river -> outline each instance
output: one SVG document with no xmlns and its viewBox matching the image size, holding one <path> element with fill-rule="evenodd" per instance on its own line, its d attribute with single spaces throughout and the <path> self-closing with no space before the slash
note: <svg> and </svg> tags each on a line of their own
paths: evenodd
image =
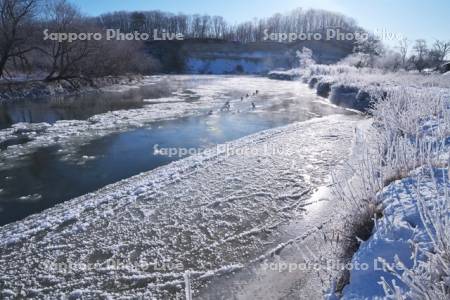
<svg viewBox="0 0 450 300">
<path fill-rule="evenodd" d="M 94 93 L 77 96 L 32 100 L 23 100 L 10 103 L 3 103 L 0 107 L 0 128 L 7 128 L 18 122 L 53 124 L 61 120 L 85 120 L 95 115 L 113 111 L 121 112 L 127 109 L 137 109 L 147 106 L 158 106 L 154 103 L 148 104 L 143 100 L 151 99 L 163 102 L 198 102 L 207 101 L 214 97 L 214 102 L 223 103 L 230 100 L 233 106 L 228 110 L 221 111 L 218 107 L 211 108 L 212 114 L 200 104 L 197 109 L 201 113 L 190 116 L 181 115 L 167 120 L 149 121 L 138 128 L 114 129 L 106 135 L 75 145 L 68 155 L 63 151 L 67 145 L 59 145 L 41 146 L 15 160 L 8 160 L 6 168 L 0 169 L 0 226 L 15 221 L 64 201 L 93 191 L 106 185 L 142 172 L 148 171 L 186 156 L 183 153 L 169 156 L 155 154 L 156 147 L 193 149 L 190 153 L 264 130 L 316 117 L 337 113 L 349 113 L 344 110 L 332 106 L 324 105 L 324 101 L 297 82 L 276 81 L 258 77 L 206 76 L 174 76 L 150 78 L 148 84 L 142 87 L 123 91 L 108 91 L 100 94 Z M 25 135 L 20 138 L 8 140 L 10 144 L 26 145 L 29 138 Z M 3 143 L 3 151 L 9 146 L 8 141 Z M 251 102 L 256 104 L 256 109 L 252 109 Z M 258 95 L 252 95 L 259 88 Z"/>
<path fill-rule="evenodd" d="M 337 256 L 334 244 L 323 243 L 323 234 L 334 234 L 341 209 L 325 192 L 331 181 L 330 174 L 350 156 L 356 125 L 362 117 L 332 105 L 299 82 L 271 80 L 263 77 L 245 76 L 150 76 L 142 87 L 116 88 L 75 99 L 51 99 L 23 102 L 3 107 L 3 115 L 9 115 L 0 135 L 4 147 L 0 153 L 1 194 L 0 263 L 7 272 L 0 279 L 0 286 L 13 291 L 18 289 L 37 299 L 53 298 L 63 293 L 75 298 L 82 296 L 87 299 L 111 298 L 171 299 L 184 297 L 185 275 L 189 272 L 191 286 L 195 296 L 202 299 L 268 299 L 307 296 L 311 299 L 319 297 L 327 283 L 314 269 L 280 273 L 276 263 L 301 263 L 304 253 L 298 249 L 307 245 L 316 255 Z M 275 269 L 267 271 L 267 263 L 275 264 Z M 56 114 L 53 100 L 59 104 Z"/>
</svg>

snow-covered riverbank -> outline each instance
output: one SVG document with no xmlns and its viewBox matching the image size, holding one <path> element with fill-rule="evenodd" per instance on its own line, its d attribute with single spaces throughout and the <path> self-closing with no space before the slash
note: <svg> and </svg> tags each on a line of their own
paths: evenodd
<svg viewBox="0 0 450 300">
<path fill-rule="evenodd" d="M 376 194 L 372 202 L 380 207 L 382 211 L 382 218 L 373 220 L 375 226 L 368 241 L 362 241 L 352 260 L 349 284 L 345 288 L 343 292 L 344 299 L 373 299 L 377 298 L 416 299 L 447 299 L 449 294 L 450 264 L 449 256 L 450 230 L 450 178 L 449 173 L 450 153 L 450 138 L 437 139 L 435 134 L 422 132 L 427 140 L 426 142 L 429 153 L 423 154 L 423 148 L 419 151 L 423 165 L 417 163 L 417 168 L 412 167 L 412 171 L 403 174 Z M 438 129 L 438 125 L 434 123 L 432 131 L 439 130 L 441 134 L 448 134 L 444 126 Z"/>
<path fill-rule="evenodd" d="M 380 98 L 385 98 L 390 90 L 400 87 L 421 90 L 419 89 L 432 90 L 439 92 L 446 92 L 450 86 L 450 76 L 443 74 L 432 74 L 426 75 L 415 73 L 410 73 L 405 71 L 393 72 L 385 72 L 382 70 L 374 68 L 358 68 L 342 64 L 330 65 L 319 65 L 313 64 L 301 69 L 299 68 L 286 71 L 274 71 L 269 74 L 269 78 L 288 80 L 300 80 L 316 91 L 317 95 L 328 99 L 332 103 L 339 106 L 354 109 L 365 112 L 369 112 L 373 107 L 373 102 Z"/>
<path fill-rule="evenodd" d="M 372 91 L 371 113 L 373 122 L 361 135 L 363 141 L 360 146 L 361 158 L 360 164 L 349 167 L 355 173 L 351 181 L 335 180 L 337 194 L 354 213 L 353 227 L 369 234 L 362 239 L 357 235 L 352 238 L 359 238 L 360 246 L 352 260 L 349 283 L 343 290 L 343 298 L 351 299 L 448 299 L 450 292 L 449 280 L 450 276 L 450 206 L 449 189 L 450 137 L 450 96 L 448 80 L 441 75 L 425 76 L 401 73 L 384 75 L 375 70 L 366 71 L 342 67 L 342 76 L 332 72 L 339 72 L 339 66 L 327 67 L 311 68 L 325 71 L 330 81 L 340 86 L 347 80 L 347 87 L 354 87 L 356 91 Z M 372 231 L 370 224 L 375 224 Z"/>
<path fill-rule="evenodd" d="M 191 270 L 194 287 L 198 288 L 207 279 L 244 268 L 253 261 L 261 259 L 277 250 L 289 240 L 278 230 L 303 214 L 303 207 L 314 188 L 330 183 L 329 172 L 347 156 L 358 117 L 334 115 L 263 132 L 226 144 L 219 153 L 216 148 L 106 187 L 97 192 L 80 197 L 18 222 L 0 228 L 2 274 L 0 284 L 5 298 L 21 293 L 38 298 L 63 294 L 70 295 L 83 294 L 87 297 L 127 296 L 166 297 L 183 294 L 183 275 L 185 270 Z M 116 268 L 109 268 L 114 261 L 122 264 Z M 156 262 L 158 268 L 149 265 Z"/>
<path fill-rule="evenodd" d="M 373 68 L 357 68 L 343 64 L 329 66 L 313 64 L 307 67 L 273 74 L 273 78 L 283 78 L 289 80 L 300 78 L 320 95 L 329 99 L 331 103 L 367 112 L 373 116 L 373 124 L 361 131 L 360 158 L 356 165 L 349 164 L 347 168 L 355 174 L 350 178 L 334 178 L 335 190 L 341 200 L 353 213 L 353 218 L 348 220 L 352 233 L 351 239 L 358 239 L 360 244 L 349 267 L 349 282 L 341 294 L 340 290 L 329 295 L 333 299 L 338 296 L 348 299 L 448 299 L 450 292 L 450 199 L 449 195 L 450 133 L 450 82 L 448 76 L 439 74 L 425 75 L 403 71 L 387 72 Z"/>
<path fill-rule="evenodd" d="M 105 88 L 111 88 L 115 89 L 119 88 L 125 88 L 138 85 L 145 84 L 146 77 L 137 75 L 133 76 L 112 76 L 89 79 L 76 79 L 53 81 L 48 82 L 41 80 L 21 80 L 14 78 L 10 81 L 0 81 L 0 101 L 12 101 L 23 98 L 32 99 L 36 99 L 54 96 L 65 96 L 83 93 L 98 91 Z"/>
<path fill-rule="evenodd" d="M 449 242 L 449 231 L 450 205 L 449 194 L 450 186 L 447 167 L 433 170 L 420 169 L 411 173 L 409 177 L 396 181 L 385 188 L 379 195 L 379 200 L 383 206 L 383 217 L 376 222 L 372 235 L 368 241 L 363 242 L 352 260 L 352 265 L 362 267 L 351 270 L 350 284 L 344 288 L 344 299 L 373 299 L 377 297 L 395 296 L 410 299 L 445 299 L 449 287 L 444 283 L 449 277 L 449 265 L 442 251 L 449 251 L 435 246 L 443 246 Z M 428 289 L 432 285 L 435 289 Z"/>
</svg>

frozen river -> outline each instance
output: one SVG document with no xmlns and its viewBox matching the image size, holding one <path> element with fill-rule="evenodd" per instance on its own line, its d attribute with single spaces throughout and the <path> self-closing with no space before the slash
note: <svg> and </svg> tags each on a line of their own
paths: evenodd
<svg viewBox="0 0 450 300">
<path fill-rule="evenodd" d="M 264 272 L 256 277 L 245 273 L 288 248 L 298 260 L 292 245 L 309 237 L 311 232 L 324 227 L 336 216 L 335 206 L 316 194 L 330 183 L 330 173 L 348 157 L 359 116 L 330 105 L 299 82 L 277 81 L 259 77 L 216 76 L 168 76 L 147 78 L 149 85 L 170 81 L 177 86 L 170 94 L 144 101 L 137 107 L 100 113 L 77 120 L 63 120 L 37 124 L 21 123 L 0 131 L 3 141 L 20 138 L 25 142 L 6 147 L 1 154 L 2 222 L 8 223 L 41 211 L 20 221 L 0 227 L 0 288 L 11 296 L 19 291 L 38 300 L 65 294 L 71 299 L 135 299 L 171 299 L 184 297 L 184 276 L 189 270 L 194 296 L 209 299 L 227 299 L 234 297 L 245 299 L 271 299 L 295 295 L 299 278 L 311 276 L 294 274 L 282 280 Z M 166 156 L 173 149 L 182 155 Z M 183 149 L 193 150 L 190 154 L 182 153 Z M 229 100 L 230 108 L 221 109 Z"/>
<path fill-rule="evenodd" d="M 150 77 L 146 86 L 119 92 L 108 91 L 102 94 L 90 94 L 77 97 L 29 101 L 3 104 L 0 109 L 1 115 L 0 125 L 5 128 L 0 134 L 0 140 L 3 139 L 3 148 L 0 155 L 0 225 L 15 221 L 64 201 L 93 191 L 108 184 L 166 164 L 187 155 L 181 152 L 170 156 L 155 152 L 155 148 L 190 148 L 189 155 L 207 147 L 229 141 L 263 130 L 334 113 L 345 113 L 344 110 L 325 105 L 323 100 L 314 96 L 311 91 L 297 82 L 275 81 L 259 77 L 181 76 Z M 219 110 L 227 100 L 231 103 L 230 110 Z M 128 116 L 131 111 L 136 118 Z M 252 102 L 257 106 L 252 110 Z M 258 90 L 258 95 L 251 95 Z"/>
</svg>

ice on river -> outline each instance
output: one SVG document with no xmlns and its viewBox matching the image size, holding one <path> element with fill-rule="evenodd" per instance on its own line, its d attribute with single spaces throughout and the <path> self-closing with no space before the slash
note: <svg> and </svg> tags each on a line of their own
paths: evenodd
<svg viewBox="0 0 450 300">
<path fill-rule="evenodd" d="M 144 108 L 112 111 L 92 116 L 86 120 L 60 120 L 53 124 L 43 123 L 18 123 L 9 128 L 0 130 L 0 143 L 22 139 L 25 143 L 12 143 L 4 151 L 0 151 L 0 168 L 11 168 L 15 162 L 40 148 L 50 146 L 59 146 L 62 154 L 70 155 L 80 146 L 92 140 L 112 133 L 124 131 L 144 126 L 149 126 L 152 122 L 188 116 L 214 113 L 220 111 L 229 100 L 231 113 L 241 111 L 252 110 L 251 101 L 256 104 L 256 110 L 261 110 L 270 106 L 279 105 L 288 100 L 300 102 L 307 98 L 318 99 L 307 87 L 296 82 L 270 80 L 262 77 L 242 76 L 180 76 L 168 76 L 165 80 L 193 82 L 192 87 L 176 91 L 169 97 L 145 100 Z M 164 76 L 155 76 L 146 78 L 144 85 L 158 84 Z"/>
<path fill-rule="evenodd" d="M 279 227 L 302 215 L 301 205 L 316 187 L 328 184 L 330 171 L 348 155 L 357 118 L 353 116 L 333 115 L 262 132 L 205 151 L 201 153 L 108 186 L 96 192 L 82 196 L 20 221 L 0 228 L 0 287 L 6 299 L 20 292 L 37 299 L 69 295 L 74 299 L 82 295 L 83 299 L 120 298 L 142 296 L 146 299 L 183 297 L 184 271 L 190 270 L 194 289 L 198 289 L 205 280 L 248 267 L 250 262 L 278 249 L 284 242 Z"/>
</svg>

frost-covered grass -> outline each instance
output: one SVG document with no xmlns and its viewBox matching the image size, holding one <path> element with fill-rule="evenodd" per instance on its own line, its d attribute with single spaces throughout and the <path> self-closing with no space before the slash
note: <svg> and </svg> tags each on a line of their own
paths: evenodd
<svg viewBox="0 0 450 300">
<path fill-rule="evenodd" d="M 317 77 L 320 81 L 323 80 L 331 83 L 355 85 L 361 87 L 375 86 L 385 88 L 391 86 L 397 86 L 428 87 L 439 87 L 448 88 L 450 85 L 450 79 L 446 76 L 437 73 L 435 74 L 424 75 L 412 72 L 401 71 L 395 72 L 388 72 L 380 69 L 372 68 L 358 68 L 346 65 L 323 65 L 313 64 L 302 70 L 302 77 L 304 81 L 308 81 L 313 77 Z"/>
<path fill-rule="evenodd" d="M 389 185 L 378 194 L 379 200 L 383 205 L 384 216 L 376 221 L 373 233 L 369 240 L 362 242 L 352 261 L 354 266 L 365 264 L 369 268 L 352 270 L 350 276 L 350 284 L 344 288 L 344 299 L 384 298 L 393 299 L 448 299 L 449 295 L 449 234 L 449 197 L 448 169 L 440 168 L 421 168 L 412 172 L 408 176 Z"/>
<path fill-rule="evenodd" d="M 344 290 L 344 299 L 385 297 L 395 299 L 450 299 L 450 236 L 449 232 L 450 202 L 448 187 L 448 172 L 450 156 L 450 83 L 447 77 L 440 75 L 423 75 L 404 73 L 383 73 L 379 70 L 356 69 L 348 66 L 311 66 L 303 78 L 318 76 L 320 81 L 327 81 L 335 85 L 349 86 L 370 91 L 372 99 L 370 112 L 373 117 L 369 126 L 357 138 L 360 142 L 356 150 L 358 158 L 352 165 L 348 165 L 354 175 L 351 180 L 335 178 L 336 193 L 351 212 L 350 224 L 354 227 L 362 226 L 366 228 L 354 229 L 350 233 L 365 232 L 370 222 L 374 222 L 372 236 L 365 242 L 361 236 L 354 237 L 360 240 L 360 246 L 353 259 L 354 265 L 364 263 L 373 267 L 368 270 L 352 270 L 349 284 Z M 384 262 L 385 270 L 373 270 L 374 260 Z"/>
<path fill-rule="evenodd" d="M 388 72 L 380 69 L 362 68 L 358 68 L 346 65 L 320 65 L 314 64 L 301 69 L 296 69 L 295 73 L 304 83 L 308 83 L 312 87 L 316 88 L 318 95 L 328 97 L 332 103 L 367 112 L 372 108 L 373 101 L 382 98 L 386 98 L 388 93 L 393 89 L 401 87 L 411 89 L 427 90 L 425 91 L 448 89 L 450 86 L 450 77 L 439 74 L 432 74 L 424 75 L 417 73 L 403 71 L 395 72 Z"/>
</svg>

